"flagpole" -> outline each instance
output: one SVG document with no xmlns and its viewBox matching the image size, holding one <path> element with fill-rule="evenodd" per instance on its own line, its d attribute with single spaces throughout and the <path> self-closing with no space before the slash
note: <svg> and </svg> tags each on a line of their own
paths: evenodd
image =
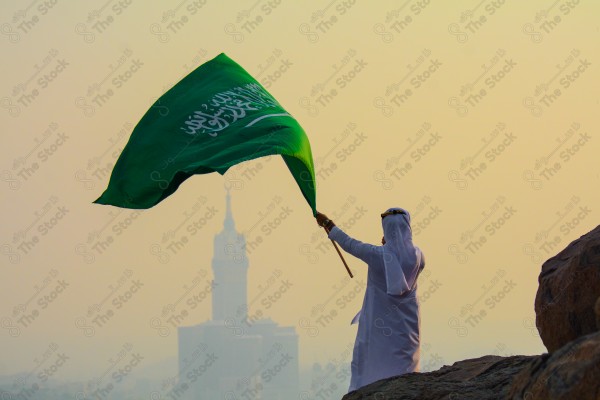
<svg viewBox="0 0 600 400">
<path fill-rule="evenodd" d="M 353 275 L 348 266 L 344 258 L 337 245 L 333 239 L 330 239 L 335 248 L 343 263 L 351 279 L 352 277 L 353 279 Z M 327 227 L 323 226 L 327 234 L 331 231 L 327 228 Z"/>
</svg>

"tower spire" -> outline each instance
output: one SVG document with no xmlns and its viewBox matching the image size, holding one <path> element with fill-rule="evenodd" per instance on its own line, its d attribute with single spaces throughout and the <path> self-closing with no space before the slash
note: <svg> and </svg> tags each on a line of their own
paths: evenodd
<svg viewBox="0 0 600 400">
<path fill-rule="evenodd" d="M 226 189 L 226 211 L 224 223 L 224 230 L 229 231 L 235 231 L 235 227 L 232 215 L 231 208 L 231 203 L 230 188 L 227 184 Z"/>
<path fill-rule="evenodd" d="M 230 189 L 229 185 L 225 185 L 226 193 L 226 211 L 223 230 L 215 236 L 214 245 L 214 253 L 212 261 L 212 267 L 214 275 L 214 288 L 212 292 L 212 319 L 221 321 L 231 318 L 242 321 L 247 317 L 247 271 L 249 264 L 246 254 L 246 244 L 244 235 L 236 232 L 231 208 Z"/>
</svg>

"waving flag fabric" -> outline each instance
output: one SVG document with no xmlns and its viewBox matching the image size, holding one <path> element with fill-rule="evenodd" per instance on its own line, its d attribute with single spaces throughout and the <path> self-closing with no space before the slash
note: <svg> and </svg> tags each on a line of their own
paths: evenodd
<svg viewBox="0 0 600 400">
<path fill-rule="evenodd" d="M 192 175 L 216 172 L 223 174 L 232 166 L 241 162 L 269 155 L 280 154 L 299 186 L 303 194 L 316 216 L 316 194 L 314 168 L 310 144 L 304 131 L 297 121 L 247 72 L 223 53 L 198 67 L 157 100 L 135 127 L 128 142 L 113 169 L 107 189 L 94 203 L 137 209 L 151 208 L 176 191 L 180 184 Z"/>
</svg>

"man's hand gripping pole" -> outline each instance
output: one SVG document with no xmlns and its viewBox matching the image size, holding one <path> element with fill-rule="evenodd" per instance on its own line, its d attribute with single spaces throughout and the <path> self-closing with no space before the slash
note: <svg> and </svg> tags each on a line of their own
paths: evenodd
<svg viewBox="0 0 600 400">
<path fill-rule="evenodd" d="M 333 244 L 343 263 L 351 279 L 352 277 L 353 279 L 353 275 L 348 266 L 339 249 L 337 245 L 333 239 L 330 239 Z M 324 226 L 324 228 L 328 234 L 330 232 Z"/>
</svg>

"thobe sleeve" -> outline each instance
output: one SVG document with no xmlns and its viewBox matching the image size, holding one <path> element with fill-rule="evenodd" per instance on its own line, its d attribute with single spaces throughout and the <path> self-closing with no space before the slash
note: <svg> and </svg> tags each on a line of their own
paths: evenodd
<svg viewBox="0 0 600 400">
<path fill-rule="evenodd" d="M 336 225 L 330 230 L 328 237 L 334 240 L 347 252 L 369 264 L 372 257 L 376 255 L 379 246 L 364 243 L 351 237 L 344 232 Z"/>
</svg>

